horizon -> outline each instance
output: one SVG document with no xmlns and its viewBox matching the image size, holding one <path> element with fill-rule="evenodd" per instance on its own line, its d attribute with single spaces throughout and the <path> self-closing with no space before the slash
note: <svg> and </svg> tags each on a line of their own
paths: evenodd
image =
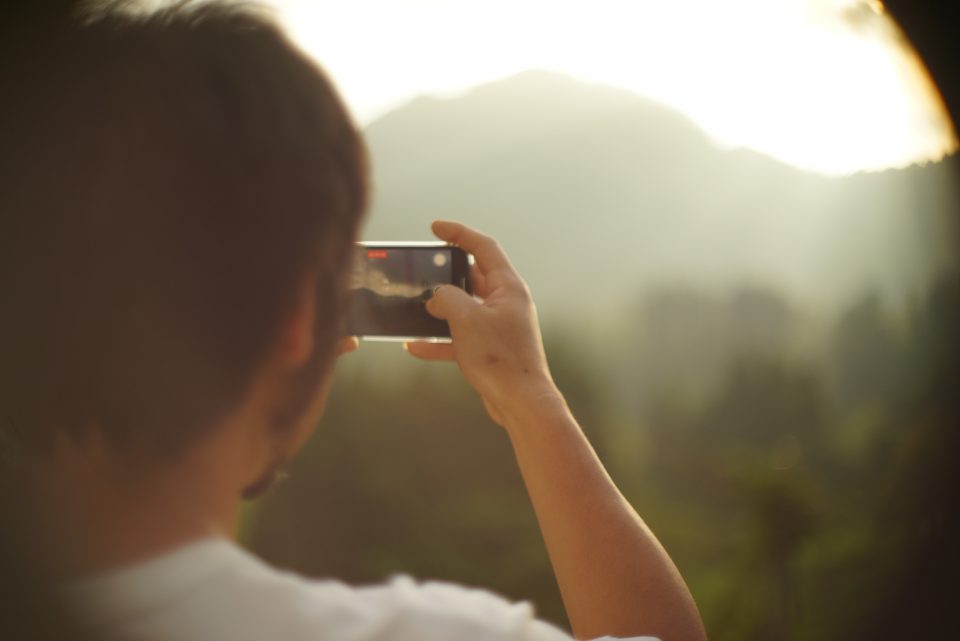
<svg viewBox="0 0 960 641">
<path fill-rule="evenodd" d="M 960 157 L 960 147 L 952 149 L 939 158 L 915 159 L 903 165 L 859 169 L 851 173 L 825 173 L 810 168 L 798 166 L 766 151 L 746 146 L 731 145 L 716 137 L 698 121 L 685 112 L 654 97 L 632 91 L 621 86 L 600 81 L 584 79 L 568 73 L 545 68 L 541 69 L 526 69 L 457 91 L 419 94 L 407 97 L 382 113 L 378 113 L 365 122 L 357 122 L 361 129 L 366 132 L 410 108 L 423 103 L 435 103 L 451 105 L 496 86 L 512 83 L 524 78 L 550 78 L 578 85 L 585 90 L 597 89 L 614 91 L 638 101 L 638 106 L 644 102 L 649 106 L 663 110 L 681 118 L 700 133 L 713 147 L 722 152 L 745 152 L 755 154 L 783 166 L 802 173 L 830 179 L 841 179 L 865 175 L 875 175 L 936 165 Z"/>
<path fill-rule="evenodd" d="M 837 313 L 866 291 L 876 291 L 897 310 L 908 310 L 934 276 L 957 267 L 955 248 L 944 248 L 943 214 L 960 200 L 957 188 L 945 178 L 943 163 L 836 178 L 807 172 L 758 152 L 720 148 L 687 115 L 621 88 L 580 81 L 555 72 L 525 72 L 448 99 L 417 99 L 370 124 L 365 131 L 373 160 L 374 199 L 364 239 L 427 239 L 433 218 L 460 219 L 498 237 L 530 284 L 540 304 L 565 322 L 603 324 L 606 316 L 626 311 L 625 305 L 664 285 L 680 285 L 714 294 L 751 286 L 775 291 L 805 309 Z M 542 260 L 543 230 L 549 229 L 549 244 L 569 260 Z M 570 301 L 569 287 L 585 292 L 583 301 Z"/>
<path fill-rule="evenodd" d="M 498 2 L 448 2 L 417 0 L 362 0 L 346 6 L 314 1 L 274 0 L 279 17 L 295 41 L 330 73 L 359 122 L 365 125 L 419 96 L 455 97 L 475 87 L 531 69 L 555 70 L 583 80 L 620 87 L 673 107 L 692 119 L 722 146 L 755 150 L 806 170 L 834 176 L 901 166 L 937 159 L 957 150 L 957 136 L 937 91 L 915 53 L 880 4 L 847 0 L 731 0 L 721 11 L 706 0 L 690 0 L 677 6 L 648 1 L 603 0 L 585 9 L 583 3 L 513 2 L 505 14 Z"/>
</svg>

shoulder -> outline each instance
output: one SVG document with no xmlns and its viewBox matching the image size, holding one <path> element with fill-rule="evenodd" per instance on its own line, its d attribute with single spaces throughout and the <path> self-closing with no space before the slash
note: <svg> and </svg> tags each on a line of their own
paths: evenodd
<svg viewBox="0 0 960 641">
<path fill-rule="evenodd" d="M 297 575 L 285 573 L 288 578 L 300 584 L 307 608 L 303 621 L 311 633 L 341 639 L 362 638 L 366 641 L 447 641 L 454 639 L 465 641 L 572 641 L 572 636 L 556 627 L 536 618 L 533 606 L 527 602 L 512 602 L 489 590 L 436 581 L 419 582 L 406 575 L 396 576 L 387 582 L 371 586 L 353 587 L 337 581 L 303 579 Z M 659 641 L 651 637 L 642 637 L 632 641 Z"/>
<path fill-rule="evenodd" d="M 418 582 L 407 576 L 398 576 L 385 583 L 370 586 L 352 587 L 337 581 L 313 581 L 286 573 L 287 590 L 296 587 L 302 621 L 310 630 L 339 638 L 352 638 L 429 641 L 435 639 L 460 639 L 474 641 L 569 641 L 570 637 L 559 629 L 536 619 L 533 607 L 527 602 L 511 602 L 487 590 L 463 587 L 455 584 L 435 581 Z M 346 633 L 355 630 L 356 635 Z"/>
<path fill-rule="evenodd" d="M 334 638 L 340 641 L 450 641 L 572 641 L 572 637 L 561 629 L 536 618 L 533 606 L 527 602 L 512 602 L 489 590 L 440 581 L 417 581 L 406 575 L 395 576 L 385 583 L 356 587 L 334 580 L 312 580 L 291 572 L 280 571 L 258 561 L 259 571 L 247 574 L 234 586 L 243 596 L 239 599 L 251 620 L 250 627 L 274 631 L 268 638 L 295 641 Z M 652 638 L 642 638 L 646 641 L 658 641 Z"/>
<path fill-rule="evenodd" d="M 231 543 L 219 540 L 196 544 L 99 582 L 89 609 L 98 611 L 98 619 L 122 636 L 164 638 L 179 641 L 265 639 L 296 641 L 335 639 L 339 641 L 424 641 L 456 639 L 466 641 L 570 641 L 570 637 L 559 629 L 537 619 L 530 603 L 513 603 L 489 591 L 442 582 L 418 582 L 404 575 L 376 585 L 356 587 L 334 580 L 312 580 L 292 572 L 276 569 Z"/>
<path fill-rule="evenodd" d="M 381 584 L 356 587 L 332 580 L 313 580 L 271 567 L 233 544 L 216 540 L 191 545 L 160 558 L 71 588 L 70 601 L 95 628 L 122 638 L 157 638 L 185 641 L 257 640 L 308 641 L 331 639 L 342 641 L 435 641 L 455 639 L 465 641 L 571 641 L 571 637 L 558 628 L 537 619 L 530 603 L 513 603 L 492 592 L 443 582 L 419 582 L 402 575 Z"/>
</svg>

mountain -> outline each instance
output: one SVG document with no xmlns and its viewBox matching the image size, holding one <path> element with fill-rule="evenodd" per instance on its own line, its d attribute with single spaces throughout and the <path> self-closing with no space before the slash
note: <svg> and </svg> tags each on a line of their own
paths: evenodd
<svg viewBox="0 0 960 641">
<path fill-rule="evenodd" d="M 365 237 L 371 239 L 419 239 L 429 237 L 428 223 L 435 218 L 461 219 L 498 237 L 530 285 L 541 309 L 563 315 L 616 313 L 648 290 L 662 284 L 728 288 L 746 284 L 773 288 L 805 303 L 834 307 L 866 289 L 874 289 L 895 300 L 907 300 L 922 291 L 933 274 L 953 266 L 953 228 L 958 200 L 955 181 L 960 164 L 955 157 L 939 164 L 844 177 L 828 177 L 805 172 L 751 151 L 722 149 L 682 114 L 624 89 L 584 83 L 552 72 L 526 72 L 449 99 L 421 97 L 371 123 L 365 130 L 374 166 L 374 204 Z"/>
</svg>

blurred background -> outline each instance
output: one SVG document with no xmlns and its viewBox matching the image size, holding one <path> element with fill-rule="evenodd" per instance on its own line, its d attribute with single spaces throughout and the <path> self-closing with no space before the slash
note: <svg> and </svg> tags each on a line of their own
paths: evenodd
<svg viewBox="0 0 960 641">
<path fill-rule="evenodd" d="M 290 0 L 274 4 L 296 41 L 327 68 L 364 129 L 372 155 L 376 201 L 363 237 L 373 240 L 428 240 L 431 219 L 462 220 L 499 238 L 537 299 L 553 374 L 612 476 L 671 553 L 692 588 L 712 639 L 848 639 L 864 634 L 863 619 L 883 604 L 923 532 L 933 527 L 917 506 L 927 478 L 917 472 L 944 459 L 952 397 L 945 342 L 960 324 L 955 228 L 960 204 L 956 131 L 924 66 L 880 3 L 835 0 L 613 1 L 590 2 L 370 0 L 342 3 Z M 492 588 L 511 598 L 533 601 L 541 616 L 565 626 L 562 604 L 508 442 L 452 365 L 415 362 L 395 344 L 366 343 L 339 366 L 329 412 L 283 486 L 245 512 L 243 543 L 277 565 L 363 584 L 401 573 Z"/>
</svg>

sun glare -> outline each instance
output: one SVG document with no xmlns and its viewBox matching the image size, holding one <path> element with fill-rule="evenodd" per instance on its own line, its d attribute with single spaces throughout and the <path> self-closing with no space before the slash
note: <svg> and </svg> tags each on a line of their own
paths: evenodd
<svg viewBox="0 0 960 641">
<path fill-rule="evenodd" d="M 956 135 L 938 95 L 923 66 L 879 4 L 854 0 L 753 0 L 662 2 L 647 0 L 594 0 L 586 2 L 500 0 L 443 2 L 438 0 L 356 0 L 346 3 L 299 0 L 278 1 L 280 16 L 298 42 L 328 69 L 361 122 L 368 122 L 419 94 L 448 95 L 531 68 L 565 72 L 581 79 L 624 87 L 672 106 L 690 117 L 721 145 L 750 148 L 808 170 L 831 174 L 876 170 L 939 159 L 957 149 Z"/>
</svg>

